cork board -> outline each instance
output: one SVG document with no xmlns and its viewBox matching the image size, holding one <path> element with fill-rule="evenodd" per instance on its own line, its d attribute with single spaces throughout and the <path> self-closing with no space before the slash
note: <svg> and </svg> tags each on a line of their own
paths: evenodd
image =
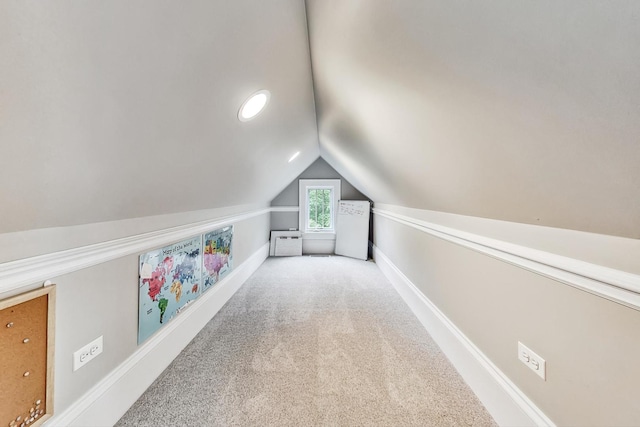
<svg viewBox="0 0 640 427">
<path fill-rule="evenodd" d="M 51 416 L 53 408 L 53 346 L 55 290 L 54 285 L 40 289 L 0 301 L 0 373 L 0 427 L 27 427 L 38 426 Z"/>
</svg>

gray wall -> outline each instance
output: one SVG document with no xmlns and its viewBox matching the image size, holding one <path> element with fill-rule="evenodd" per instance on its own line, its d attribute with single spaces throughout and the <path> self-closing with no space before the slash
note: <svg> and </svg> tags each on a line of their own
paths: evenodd
<svg viewBox="0 0 640 427">
<path fill-rule="evenodd" d="M 55 409 L 57 413 L 65 409 L 137 350 L 138 301 L 138 255 L 131 255 L 51 279 L 57 286 L 55 366 Z M 234 268 L 241 266 L 248 257 L 268 242 L 270 225 L 269 212 L 234 224 Z M 72 354 L 81 347 L 101 335 L 104 335 L 104 353 L 76 372 L 72 372 Z M 214 220 L 234 211 L 234 208 L 217 211 L 218 216 L 203 217 L 201 213 L 188 213 L 183 215 L 183 223 L 190 223 L 192 218 Z M 94 229 L 101 229 L 103 234 L 113 233 L 116 228 L 123 234 L 124 226 L 96 224 Z M 158 222 L 158 218 L 147 218 L 150 223 Z M 175 226 L 178 218 L 172 217 L 172 221 Z M 245 211 L 236 207 L 235 211 Z"/>
<path fill-rule="evenodd" d="M 558 425 L 636 425 L 640 417 L 640 408 L 636 398 L 640 372 L 637 362 L 640 358 L 640 316 L 638 311 L 561 283 L 376 215 L 374 219 L 375 235 L 374 243 L 459 329 L 541 409 Z M 588 233 L 568 240 L 575 248 L 576 258 L 599 260 L 602 265 L 608 265 L 606 252 L 621 254 L 638 242 L 599 235 L 604 247 L 600 256 L 576 248 L 594 238 Z M 561 229 L 532 230 L 521 224 L 503 224 L 505 231 L 519 229 L 514 235 L 520 237 L 519 245 L 526 241 L 541 240 L 540 236 L 546 236 L 548 246 L 563 247 L 563 255 L 570 256 L 572 251 L 560 242 L 568 237 Z M 547 382 L 543 381 L 517 359 L 517 341 L 523 342 L 547 361 Z M 476 220 L 474 232 L 490 236 L 499 234 L 501 225 L 494 221 L 481 227 Z M 461 218 L 452 218 L 447 225 L 461 222 Z"/>
<path fill-rule="evenodd" d="M 347 2 L 336 0 L 306 0 L 321 157 L 379 206 L 383 203 L 439 224 L 638 274 L 640 262 L 640 167 L 640 80 L 637 76 L 640 68 L 640 2 L 588 0 L 499 0 L 487 2 L 422 0 Z M 637 401 L 640 317 L 638 312 L 464 248 L 440 240 L 376 215 L 374 219 L 374 242 L 451 320 L 553 420 L 561 425 L 636 425 L 640 417 Z M 548 360 L 548 382 L 542 381 L 517 360 L 516 346 L 518 339 Z"/>
<path fill-rule="evenodd" d="M 296 178 L 271 201 L 271 206 L 292 206 L 297 207 L 299 204 L 299 179 L 341 179 L 341 200 L 368 200 L 370 199 L 358 190 L 324 160 L 321 156 Z M 287 230 L 290 228 L 298 229 L 299 217 L 298 212 L 271 212 L 271 224 L 272 230 Z"/>
</svg>

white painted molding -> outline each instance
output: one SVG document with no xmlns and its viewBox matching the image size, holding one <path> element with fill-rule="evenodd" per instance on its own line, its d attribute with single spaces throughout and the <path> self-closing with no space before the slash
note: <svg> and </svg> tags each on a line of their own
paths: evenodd
<svg viewBox="0 0 640 427">
<path fill-rule="evenodd" d="M 487 409 L 497 423 L 502 426 L 554 426 L 553 422 L 476 346 L 395 266 L 391 260 L 374 245 L 373 250 L 375 262 L 390 281 L 407 304 L 464 379 Z"/>
<path fill-rule="evenodd" d="M 541 275 L 635 309 L 640 311 L 640 275 L 630 273 L 543 251 L 482 236 L 432 223 L 381 209 L 374 208 L 372 213 L 448 241 L 465 247 Z"/>
<path fill-rule="evenodd" d="M 0 294 L 11 291 L 65 274 L 102 263 L 128 255 L 140 253 L 156 247 L 160 247 L 168 244 L 224 226 L 229 225 L 258 216 L 270 213 L 273 208 L 265 208 L 257 210 L 219 218 L 170 228 L 71 249 L 0 264 Z"/>
<path fill-rule="evenodd" d="M 299 212 L 299 206 L 274 206 L 272 207 L 271 208 L 271 212 Z"/>
<path fill-rule="evenodd" d="M 269 244 L 266 243 L 239 266 L 212 288 L 206 292 L 168 324 L 141 346 L 127 359 L 68 408 L 46 421 L 46 427 L 63 426 L 99 426 L 114 425 L 139 397 L 235 293 L 268 256 Z"/>
</svg>

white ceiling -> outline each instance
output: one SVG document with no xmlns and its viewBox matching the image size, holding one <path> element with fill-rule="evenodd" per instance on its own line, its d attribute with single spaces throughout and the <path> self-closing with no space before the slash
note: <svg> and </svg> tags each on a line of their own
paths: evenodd
<svg viewBox="0 0 640 427">
<path fill-rule="evenodd" d="M 301 0 L 231 1 L 190 0 L 186 1 L 150 0 L 64 1 L 9 0 L 0 3 L 0 233 L 20 230 L 87 223 L 269 201 L 319 156 L 304 4 Z M 251 122 L 243 123 L 237 119 L 237 110 L 248 95 L 264 87 L 273 93 L 267 110 Z M 303 151 L 294 163 L 286 163 L 295 151 Z"/>
<path fill-rule="evenodd" d="M 321 155 L 337 170 L 374 201 L 411 207 L 640 238 L 640 1 L 545 0 L 533 1 L 389 0 L 307 0 Z"/>
<path fill-rule="evenodd" d="M 374 202 L 640 238 L 640 24 L 640 1 L 564 1 L 308 0 L 306 5 L 310 28 L 311 60 L 303 0 L 225 1 L 112 0 L 103 2 L 10 0 L 0 3 L 0 232 L 79 224 L 270 201 L 320 155 Z M 236 120 L 237 109 L 249 94 L 265 87 L 273 93 L 268 110 L 247 124 Z M 303 154 L 290 164 L 286 161 L 299 149 Z"/>
</svg>

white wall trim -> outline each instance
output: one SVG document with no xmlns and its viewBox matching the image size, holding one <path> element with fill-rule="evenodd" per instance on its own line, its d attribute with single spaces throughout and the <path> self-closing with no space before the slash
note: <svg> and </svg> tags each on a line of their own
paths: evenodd
<svg viewBox="0 0 640 427">
<path fill-rule="evenodd" d="M 372 213 L 448 241 L 465 247 L 563 283 L 635 309 L 640 311 L 640 275 L 630 273 L 523 246 L 502 241 L 432 223 L 381 209 L 374 208 Z"/>
<path fill-rule="evenodd" d="M 232 224 L 258 216 L 270 213 L 273 208 L 265 208 L 238 214 L 155 231 L 57 252 L 4 263 L 0 264 L 0 294 L 11 291 L 65 274 L 129 255 L 143 252 L 155 247 L 159 247 L 224 226 Z"/>
<path fill-rule="evenodd" d="M 120 365 L 69 407 L 47 421 L 46 426 L 102 426 L 115 424 L 129 408 L 232 296 L 263 262 L 268 256 L 270 244 L 266 243 L 226 277 L 196 300 L 188 309 L 184 311 L 141 346 Z"/>
<path fill-rule="evenodd" d="M 272 207 L 271 208 L 271 212 L 299 212 L 299 206 L 274 206 Z"/>
<path fill-rule="evenodd" d="M 395 266 L 391 260 L 374 245 L 373 252 L 376 263 L 436 342 L 499 425 L 510 426 L 554 426 L 555 424 L 475 345 Z"/>
</svg>

